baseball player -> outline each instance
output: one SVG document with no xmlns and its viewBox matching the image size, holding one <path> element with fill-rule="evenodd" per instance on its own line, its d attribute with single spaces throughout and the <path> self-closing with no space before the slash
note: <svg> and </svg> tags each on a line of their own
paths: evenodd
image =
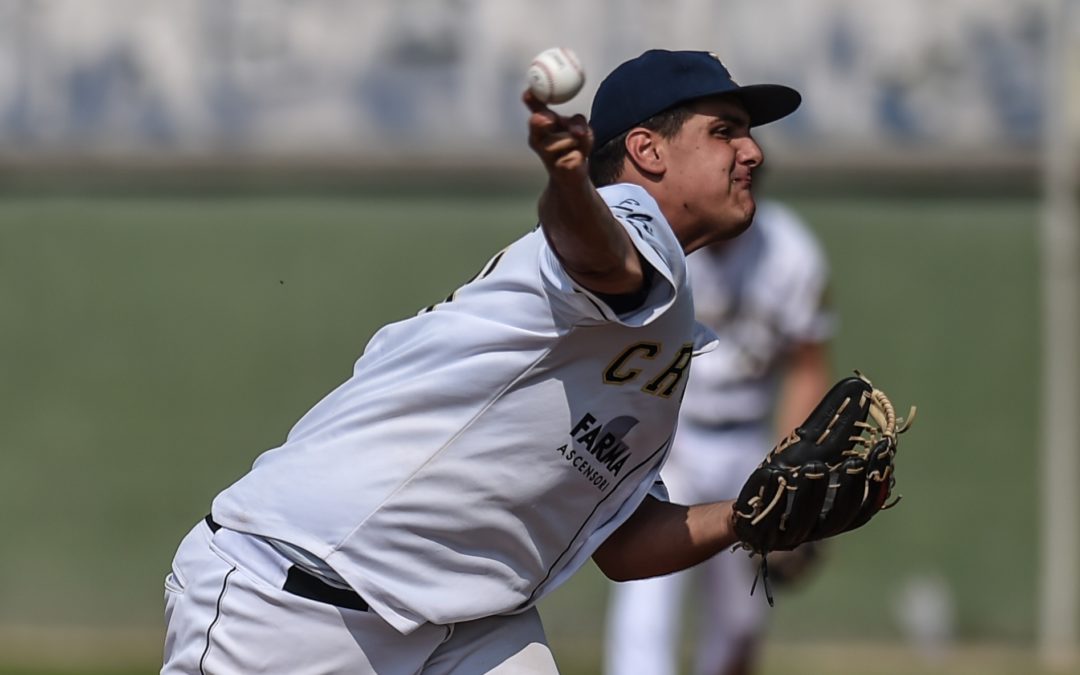
<svg viewBox="0 0 1080 675">
<path fill-rule="evenodd" d="M 652 50 L 617 67 L 598 88 L 589 119 L 557 116 L 527 92 L 529 144 L 544 165 L 548 180 L 538 202 L 539 226 L 493 256 L 472 281 L 415 317 L 385 326 L 371 338 L 349 378 L 301 417 L 281 445 L 260 455 L 249 472 L 214 498 L 210 513 L 181 541 L 166 581 L 164 673 L 378 673 L 383 675 L 557 672 L 534 605 L 590 558 L 612 579 L 626 580 L 670 573 L 698 563 L 736 543 L 732 501 L 686 506 L 670 503 L 658 473 L 669 451 L 691 360 L 716 342 L 713 333 L 694 321 L 685 254 L 744 231 L 753 217 L 752 173 L 764 160 L 750 130 L 795 111 L 800 94 L 781 85 L 738 86 L 712 53 Z"/>
<path fill-rule="evenodd" d="M 688 266 L 697 319 L 714 330 L 720 338 L 717 349 L 695 360 L 681 411 L 679 428 L 669 458 L 661 474 L 673 501 L 696 503 L 734 498 L 775 438 L 772 428 L 793 429 L 823 396 L 831 381 L 826 345 L 833 331 L 833 315 L 826 302 L 827 268 L 825 257 L 811 232 L 792 211 L 772 201 L 759 204 L 753 226 L 738 238 L 714 244 L 689 257 Z M 675 675 L 679 621 L 687 583 L 702 582 L 695 673 L 702 675 L 736 675 L 750 672 L 758 634 L 762 631 L 766 607 L 762 596 L 749 596 L 756 567 L 743 552 L 722 553 L 686 572 L 613 586 L 610 602 L 605 661 L 607 675 Z"/>
</svg>

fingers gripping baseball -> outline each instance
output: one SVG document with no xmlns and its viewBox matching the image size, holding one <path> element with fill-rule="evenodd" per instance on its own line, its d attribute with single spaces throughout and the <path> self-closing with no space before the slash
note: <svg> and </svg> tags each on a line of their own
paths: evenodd
<svg viewBox="0 0 1080 675">
<path fill-rule="evenodd" d="M 592 132 L 584 116 L 579 114 L 569 117 L 559 115 L 551 110 L 530 91 L 526 91 L 522 100 L 532 112 L 528 120 L 529 134 L 529 145 L 539 157 L 550 173 L 583 171 L 592 148 L 593 138 Z"/>
</svg>

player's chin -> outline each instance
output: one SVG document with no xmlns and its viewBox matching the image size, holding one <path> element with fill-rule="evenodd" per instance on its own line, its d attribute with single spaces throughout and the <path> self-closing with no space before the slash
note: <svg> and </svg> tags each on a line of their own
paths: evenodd
<svg viewBox="0 0 1080 675">
<path fill-rule="evenodd" d="M 752 221 L 753 218 L 756 211 L 756 202 L 752 192 L 749 188 L 748 188 L 739 195 L 739 205 L 746 215 L 748 221 Z"/>
<path fill-rule="evenodd" d="M 751 217 L 741 221 L 739 225 L 730 232 L 729 239 L 740 235 L 746 231 L 751 225 L 753 220 L 751 215 Z"/>
<path fill-rule="evenodd" d="M 751 226 L 756 210 L 756 205 L 752 198 L 748 198 L 739 202 L 736 207 L 731 210 L 730 216 L 722 229 L 723 233 L 722 238 L 727 239 L 733 238 L 743 233 Z"/>
<path fill-rule="evenodd" d="M 740 200 L 740 205 L 745 223 L 744 229 L 750 226 L 755 216 L 757 207 L 756 202 L 749 190 L 747 190 L 742 200 Z"/>
<path fill-rule="evenodd" d="M 747 218 L 740 217 L 725 219 L 723 223 L 714 228 L 714 240 L 728 240 L 736 237 L 740 235 L 748 229 L 752 222 L 752 218 Z"/>
</svg>

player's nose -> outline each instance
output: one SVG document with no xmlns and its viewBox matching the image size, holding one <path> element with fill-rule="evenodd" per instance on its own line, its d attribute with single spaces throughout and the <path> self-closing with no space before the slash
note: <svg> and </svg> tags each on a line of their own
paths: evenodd
<svg viewBox="0 0 1080 675">
<path fill-rule="evenodd" d="M 751 136 L 747 135 L 735 140 L 736 148 L 736 161 L 740 164 L 753 168 L 759 166 L 763 163 L 764 157 L 762 149 Z"/>
</svg>

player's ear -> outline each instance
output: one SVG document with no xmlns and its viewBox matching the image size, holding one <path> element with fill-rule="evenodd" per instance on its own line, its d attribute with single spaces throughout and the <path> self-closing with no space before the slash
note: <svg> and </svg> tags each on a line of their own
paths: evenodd
<svg viewBox="0 0 1080 675">
<path fill-rule="evenodd" d="M 628 132 L 626 139 L 626 148 L 627 156 L 636 167 L 643 173 L 655 175 L 663 175 L 666 170 L 666 164 L 659 143 L 659 136 L 650 130 L 642 127 L 637 127 Z"/>
</svg>

